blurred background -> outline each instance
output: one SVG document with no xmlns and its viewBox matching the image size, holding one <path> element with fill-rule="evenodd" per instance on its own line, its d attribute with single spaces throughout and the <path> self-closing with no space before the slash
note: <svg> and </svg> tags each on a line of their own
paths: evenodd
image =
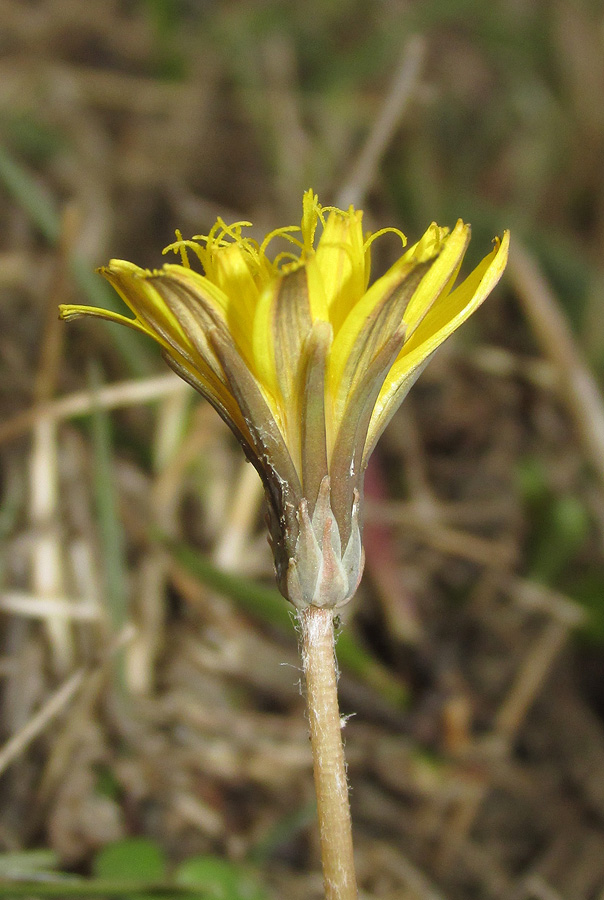
<svg viewBox="0 0 604 900">
<path fill-rule="evenodd" d="M 63 878 L 78 878 L 81 897 L 99 890 L 99 879 L 123 879 L 140 898 L 152 882 L 197 885 L 198 895 L 227 900 L 322 897 L 310 754 L 293 623 L 274 586 L 258 478 L 215 413 L 163 366 L 157 348 L 127 330 L 96 321 L 58 323 L 58 302 L 120 306 L 94 269 L 114 256 L 154 268 L 178 227 L 185 237 L 207 232 L 217 217 L 252 220 L 255 234 L 300 221 L 302 190 L 313 187 L 323 202 L 362 206 L 368 229 L 396 225 L 415 241 L 433 220 L 451 227 L 460 216 L 474 226 L 467 267 L 487 254 L 492 237 L 511 227 L 513 250 L 507 274 L 493 296 L 432 362 L 383 437 L 367 474 L 366 576 L 339 635 L 340 681 L 351 791 L 361 897 L 397 900 L 604 900 L 604 406 L 600 390 L 604 373 L 604 11 L 596 0 L 429 0 L 425 2 L 114 0 L 0 0 L 0 894 L 11 895 L 11 879 L 38 879 L 35 896 L 59 895 Z M 392 235 L 374 244 L 376 275 L 395 259 L 401 243 Z"/>
</svg>

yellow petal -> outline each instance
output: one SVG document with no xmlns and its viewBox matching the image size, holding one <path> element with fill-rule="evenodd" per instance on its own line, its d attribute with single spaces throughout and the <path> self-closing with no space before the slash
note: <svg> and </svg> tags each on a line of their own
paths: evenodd
<svg viewBox="0 0 604 900">
<path fill-rule="evenodd" d="M 218 328 L 210 329 L 208 336 L 220 361 L 230 386 L 231 392 L 238 405 L 254 443 L 257 467 L 272 492 L 289 496 L 292 492 L 300 497 L 301 489 L 298 472 L 292 460 L 288 446 L 259 385 L 227 334 L 222 334 Z"/>
<path fill-rule="evenodd" d="M 439 296 L 453 284 L 458 272 L 470 239 L 470 227 L 459 220 L 452 233 L 446 236 L 438 251 L 438 255 L 409 304 L 404 316 L 404 321 L 407 327 L 407 339 L 411 336 L 431 307 L 437 301 Z M 425 254 L 419 254 L 415 252 L 423 258 Z"/>
<path fill-rule="evenodd" d="M 317 261 L 316 254 L 313 250 L 307 258 L 304 269 L 306 276 L 308 288 L 308 294 L 312 320 L 315 321 L 329 321 L 329 308 L 326 290 L 323 278 L 323 272 Z"/>
<path fill-rule="evenodd" d="M 374 407 L 384 379 L 404 340 L 404 331 L 402 327 L 391 331 L 377 353 L 363 369 L 354 389 L 348 395 L 345 411 L 340 422 L 336 423 L 337 431 L 334 436 L 333 445 L 329 449 L 329 470 L 332 481 L 332 507 L 338 521 L 351 523 L 349 517 L 352 509 L 354 492 L 362 489 L 363 466 L 362 462 L 363 452 Z M 342 539 L 345 544 L 349 536 L 344 528 L 342 532 Z"/>
<path fill-rule="evenodd" d="M 368 275 L 362 227 L 362 211 L 351 210 L 348 214 L 333 210 L 328 218 L 316 249 L 315 260 L 323 283 L 330 319 L 335 335 L 348 312 L 362 296 L 366 288 Z"/>
<path fill-rule="evenodd" d="M 426 270 L 427 263 L 417 263 L 411 258 L 404 267 L 396 266 L 376 282 L 350 312 L 335 339 L 329 362 L 329 393 L 332 400 L 334 424 L 338 427 L 346 408 L 347 398 L 353 391 L 376 355 L 393 334 L 399 330 L 403 322 L 406 307 L 417 288 L 420 279 Z"/>
<path fill-rule="evenodd" d="M 154 335 L 147 327 L 137 320 L 133 319 L 103 308 L 72 304 L 59 304 L 59 317 L 66 321 L 83 316 L 89 316 L 103 319 L 120 324 L 125 325 L 148 336 L 154 337 Z"/>
<path fill-rule="evenodd" d="M 383 385 L 372 416 L 364 458 L 367 459 L 386 425 L 417 377 L 420 369 L 432 354 L 480 305 L 493 289 L 501 277 L 506 265 L 509 248 L 509 232 L 505 231 L 501 242 L 497 241 L 494 249 L 468 277 L 461 285 L 434 305 L 418 326 L 412 336 L 403 346 Z"/>
<path fill-rule="evenodd" d="M 275 309 L 281 281 L 277 280 L 267 286 L 260 295 L 256 307 L 252 331 L 252 349 L 254 360 L 254 368 L 259 383 L 265 387 L 273 397 L 279 397 L 280 387 L 277 376 L 275 358 Z"/>
<path fill-rule="evenodd" d="M 179 272 L 175 272 L 166 268 L 149 277 L 149 283 L 165 303 L 167 308 L 174 316 L 187 339 L 180 344 L 175 343 L 171 345 L 189 359 L 194 367 L 205 372 L 205 367 L 209 368 L 218 380 L 225 384 L 224 374 L 216 356 L 208 341 L 207 334 L 210 328 L 217 327 L 228 333 L 228 328 L 221 311 L 200 292 L 190 280 L 179 276 Z"/>
<path fill-rule="evenodd" d="M 160 271 L 152 273 L 155 277 L 160 277 L 164 273 L 185 285 L 191 290 L 199 293 L 207 304 L 214 306 L 223 319 L 227 321 L 230 300 L 223 290 L 206 277 L 191 269 L 175 264 L 165 264 Z"/>
<path fill-rule="evenodd" d="M 297 268 L 269 284 L 261 296 L 257 305 L 253 331 L 254 369 L 267 401 L 286 438 L 292 445 L 292 454 L 298 467 L 299 462 L 300 424 L 298 399 L 303 392 L 302 377 L 302 356 L 305 344 L 312 327 L 306 272 L 303 268 Z"/>
<path fill-rule="evenodd" d="M 457 329 L 483 302 L 501 278 L 506 265 L 509 247 L 509 232 L 505 232 L 501 243 L 497 242 L 493 250 L 457 288 L 437 302 L 423 319 L 412 336 L 407 340 L 399 357 L 401 361 L 406 357 L 408 366 L 420 354 L 424 356 L 433 351 Z"/>
<path fill-rule="evenodd" d="M 137 318 L 151 333 L 159 335 L 167 345 L 186 343 L 186 338 L 176 318 L 167 308 L 161 297 L 148 285 L 147 279 L 152 273 L 123 260 L 111 260 L 108 266 L 98 270 L 112 285 L 125 303 L 130 308 Z"/>
<path fill-rule="evenodd" d="M 351 308 L 334 342 L 330 362 L 329 386 L 333 396 L 338 396 L 342 391 L 344 371 L 353 354 L 353 349 L 368 321 L 378 306 L 398 294 L 398 290 L 405 291 L 408 284 L 413 283 L 414 291 L 412 298 L 407 296 L 407 303 L 401 310 L 402 320 L 405 324 L 407 336 L 449 281 L 460 251 L 460 245 L 458 229 L 446 238 L 446 230 L 432 224 L 420 240 L 414 245 L 379 279 L 369 289 L 358 303 Z M 409 281 L 413 272 L 418 270 L 425 274 L 418 288 L 416 282 Z M 400 320 L 391 324 L 393 328 L 399 328 Z M 432 261 L 432 266 L 428 271 L 425 266 Z"/>
<path fill-rule="evenodd" d="M 311 517 L 319 492 L 320 486 L 328 470 L 327 439 L 327 426 L 325 402 L 325 380 L 326 364 L 332 339 L 332 329 L 328 322 L 315 322 L 304 346 L 304 356 L 298 395 L 295 399 L 294 414 L 299 424 L 300 434 L 300 469 L 303 489 Z"/>
<path fill-rule="evenodd" d="M 259 290 L 248 264 L 248 256 L 239 244 L 229 244 L 219 248 L 215 251 L 213 276 L 216 284 L 228 299 L 227 317 L 233 324 L 234 329 L 245 328 L 249 336 L 251 332 L 254 313 L 259 294 Z"/>
<path fill-rule="evenodd" d="M 208 297 L 212 296 L 214 300 L 222 306 L 228 326 L 242 354 L 249 365 L 253 365 L 252 336 L 254 316 L 259 296 L 259 290 L 247 262 L 247 255 L 240 245 L 232 243 L 216 248 L 212 260 L 212 280 L 196 273 L 178 266 L 173 266 L 173 270 L 180 270 L 181 276 L 185 278 L 190 274 L 197 285 Z"/>
</svg>

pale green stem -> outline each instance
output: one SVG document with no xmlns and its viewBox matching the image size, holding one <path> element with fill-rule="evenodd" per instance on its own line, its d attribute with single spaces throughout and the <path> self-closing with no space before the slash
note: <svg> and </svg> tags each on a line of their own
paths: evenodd
<svg viewBox="0 0 604 900">
<path fill-rule="evenodd" d="M 346 771 L 337 694 L 337 680 L 334 638 L 333 611 L 312 606 L 300 613 L 302 659 L 305 678 L 318 813 L 320 841 L 326 900 L 354 900 L 358 897 L 354 864 L 351 822 Z"/>
</svg>

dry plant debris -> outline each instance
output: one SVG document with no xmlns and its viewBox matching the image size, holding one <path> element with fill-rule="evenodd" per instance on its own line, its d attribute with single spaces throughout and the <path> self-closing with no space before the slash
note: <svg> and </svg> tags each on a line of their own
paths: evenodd
<svg viewBox="0 0 604 900">
<path fill-rule="evenodd" d="M 367 577 L 342 630 L 358 637 L 388 680 L 367 682 L 344 666 L 340 684 L 346 727 L 359 879 L 363 897 L 413 900 L 600 900 L 604 895 L 604 705 L 601 687 L 604 496 L 598 453 L 602 404 L 602 240 L 604 217 L 601 22 L 589 4 L 564 0 L 537 13 L 528 1 L 488 14 L 472 3 L 446 15 L 444 5 L 387 2 L 359 17 L 360 3 L 313 4 L 305 16 L 278 3 L 211 5 L 76 0 L 0 0 L 0 293 L 1 612 L 0 689 L 0 849 L 5 853 L 50 846 L 66 868 L 86 873 L 99 848 L 130 834 L 158 841 L 174 862 L 200 853 L 255 860 L 270 896 L 304 898 L 322 896 L 312 805 L 311 764 L 293 629 L 260 616 L 187 566 L 174 548 L 187 545 L 225 572 L 271 587 L 271 562 L 262 524 L 261 488 L 222 424 L 140 345 L 83 325 L 61 336 L 53 314 L 58 302 L 95 300 L 93 268 L 113 254 L 159 265 L 154 254 L 174 233 L 205 231 L 217 216 L 253 219 L 262 231 L 289 218 L 311 181 L 324 196 L 362 198 L 378 222 L 398 217 L 408 233 L 459 212 L 485 234 L 516 224 L 525 248 L 498 300 L 482 310 L 473 335 L 438 356 L 390 427 L 368 478 Z"/>
</svg>

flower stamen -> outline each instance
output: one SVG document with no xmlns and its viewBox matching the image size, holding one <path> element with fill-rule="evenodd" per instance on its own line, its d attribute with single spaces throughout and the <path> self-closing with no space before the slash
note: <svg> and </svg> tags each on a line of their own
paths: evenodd
<svg viewBox="0 0 604 900">
<path fill-rule="evenodd" d="M 395 227 L 385 227 L 375 232 L 368 234 L 368 235 L 363 245 L 364 252 L 366 252 L 377 238 L 387 233 L 393 233 L 399 236 L 403 247 L 407 246 L 407 237 L 401 230 Z"/>
</svg>

